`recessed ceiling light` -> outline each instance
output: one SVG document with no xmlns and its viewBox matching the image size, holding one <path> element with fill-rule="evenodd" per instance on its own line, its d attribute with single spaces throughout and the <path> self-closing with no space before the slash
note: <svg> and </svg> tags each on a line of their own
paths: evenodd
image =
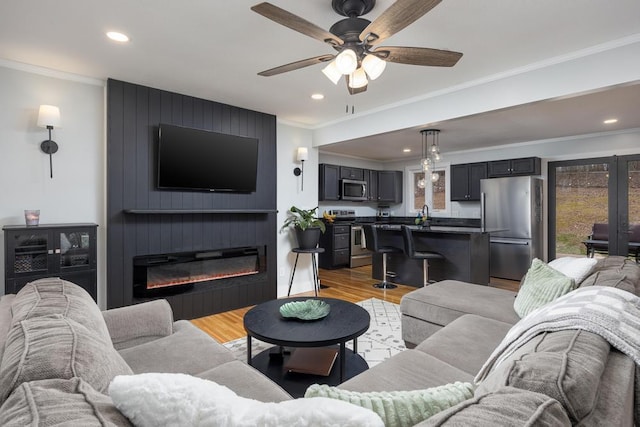
<svg viewBox="0 0 640 427">
<path fill-rule="evenodd" d="M 412 151 L 411 150 L 410 148 L 404 148 L 403 151 L 404 153 L 408 153 Z"/>
<path fill-rule="evenodd" d="M 106 33 L 107 37 L 111 39 L 112 40 L 119 42 L 127 42 L 129 41 L 129 37 L 123 33 L 112 31 Z"/>
<path fill-rule="evenodd" d="M 618 119 L 612 118 L 613 119 L 608 119 L 603 121 L 604 124 L 613 124 L 618 122 Z"/>
<path fill-rule="evenodd" d="M 315 93 L 311 95 L 311 98 L 315 100 L 320 100 L 324 99 L 324 95 L 320 93 Z"/>
</svg>

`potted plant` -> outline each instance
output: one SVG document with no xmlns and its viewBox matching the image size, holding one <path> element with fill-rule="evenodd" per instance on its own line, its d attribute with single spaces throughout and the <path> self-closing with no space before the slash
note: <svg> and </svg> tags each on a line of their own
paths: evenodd
<svg viewBox="0 0 640 427">
<path fill-rule="evenodd" d="M 293 227 L 296 234 L 296 238 L 298 242 L 298 247 L 302 249 L 312 249 L 316 247 L 319 241 L 320 233 L 324 233 L 326 229 L 325 223 L 317 217 L 316 212 L 318 207 L 306 210 L 293 206 L 288 211 L 289 215 L 282 226 L 281 231 L 288 228 Z"/>
</svg>

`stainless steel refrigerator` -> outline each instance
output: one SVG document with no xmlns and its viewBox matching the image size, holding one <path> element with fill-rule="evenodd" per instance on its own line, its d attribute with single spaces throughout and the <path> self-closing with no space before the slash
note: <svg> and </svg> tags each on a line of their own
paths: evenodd
<svg viewBox="0 0 640 427">
<path fill-rule="evenodd" d="M 533 258 L 543 258 L 543 238 L 542 179 L 530 176 L 485 179 L 481 180 L 481 203 L 482 225 L 490 234 L 490 276 L 514 280 L 521 280 L 526 273 Z"/>
</svg>

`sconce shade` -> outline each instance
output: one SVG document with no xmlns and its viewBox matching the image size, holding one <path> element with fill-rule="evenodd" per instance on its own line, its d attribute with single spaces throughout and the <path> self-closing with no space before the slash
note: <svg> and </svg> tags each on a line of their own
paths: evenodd
<svg viewBox="0 0 640 427">
<path fill-rule="evenodd" d="M 365 56 L 362 62 L 362 66 L 371 80 L 377 79 L 383 72 L 386 66 L 386 61 L 382 60 L 374 55 L 369 54 Z"/>
<path fill-rule="evenodd" d="M 56 128 L 61 127 L 61 121 L 59 108 L 55 106 L 49 105 L 40 105 L 37 123 L 37 127 L 43 127 L 45 128 L 49 126 Z"/>
<path fill-rule="evenodd" d="M 297 161 L 302 162 L 308 160 L 308 151 L 307 147 L 298 147 L 297 152 Z"/>
<path fill-rule="evenodd" d="M 329 63 L 322 71 L 334 84 L 337 84 L 340 79 L 342 75 L 342 73 L 338 70 L 335 59 Z"/>
</svg>

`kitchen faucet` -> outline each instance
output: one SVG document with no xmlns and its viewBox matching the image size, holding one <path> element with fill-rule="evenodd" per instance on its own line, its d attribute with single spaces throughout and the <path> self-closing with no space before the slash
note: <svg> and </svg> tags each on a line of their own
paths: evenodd
<svg viewBox="0 0 640 427">
<path fill-rule="evenodd" d="M 424 204 L 421 212 L 423 217 L 429 218 L 429 209 L 427 204 Z"/>
</svg>

